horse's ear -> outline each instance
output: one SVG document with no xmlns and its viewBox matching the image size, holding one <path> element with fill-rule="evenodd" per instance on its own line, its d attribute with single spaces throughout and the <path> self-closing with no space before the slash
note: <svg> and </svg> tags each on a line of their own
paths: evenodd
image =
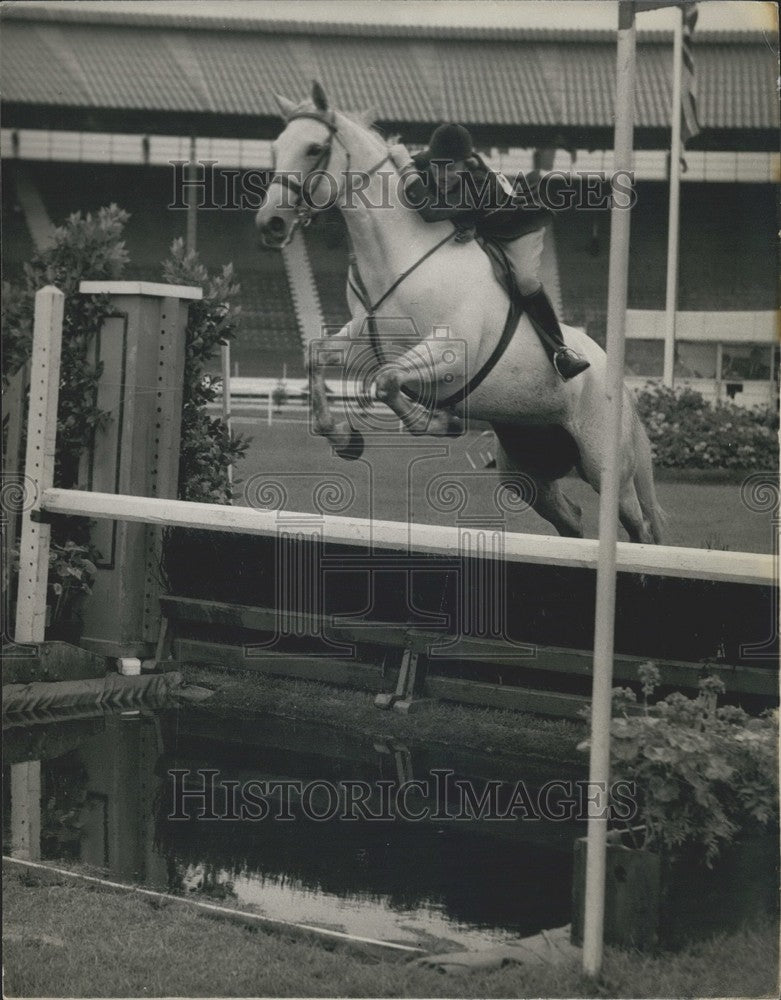
<svg viewBox="0 0 781 1000">
<path fill-rule="evenodd" d="M 311 96 L 316 108 L 321 111 L 325 111 L 328 110 L 328 102 L 324 91 L 320 83 L 315 80 L 312 84 L 312 92 Z"/>
<path fill-rule="evenodd" d="M 357 113 L 356 117 L 360 124 L 370 129 L 379 116 L 378 110 L 372 106 Z"/>
<path fill-rule="evenodd" d="M 283 96 L 273 92 L 273 96 L 280 110 L 282 116 L 286 121 L 296 109 L 297 105 L 292 101 Z"/>
</svg>

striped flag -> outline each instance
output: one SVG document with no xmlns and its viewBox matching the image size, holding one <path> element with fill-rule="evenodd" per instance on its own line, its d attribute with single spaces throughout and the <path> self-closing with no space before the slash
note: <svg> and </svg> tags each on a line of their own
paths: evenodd
<svg viewBox="0 0 781 1000">
<path fill-rule="evenodd" d="M 682 56 L 683 61 L 681 101 L 682 105 L 681 126 L 681 142 L 683 146 L 700 131 L 697 115 L 695 88 L 695 77 L 693 53 L 693 36 L 698 17 L 697 3 L 686 0 L 679 2 L 672 0 L 635 0 L 634 6 L 637 13 L 668 7 L 677 7 L 683 9 Z"/>
</svg>

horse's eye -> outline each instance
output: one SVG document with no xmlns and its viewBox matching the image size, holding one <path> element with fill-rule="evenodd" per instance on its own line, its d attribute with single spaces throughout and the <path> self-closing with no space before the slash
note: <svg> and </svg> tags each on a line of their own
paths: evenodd
<svg viewBox="0 0 781 1000">
<path fill-rule="evenodd" d="M 308 147 L 306 155 L 309 157 L 319 156 L 322 153 L 323 149 L 322 145 L 314 143 Z"/>
</svg>

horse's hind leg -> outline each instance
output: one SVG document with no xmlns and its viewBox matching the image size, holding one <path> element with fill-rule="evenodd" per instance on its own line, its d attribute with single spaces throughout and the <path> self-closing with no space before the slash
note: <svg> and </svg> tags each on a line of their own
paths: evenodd
<svg viewBox="0 0 781 1000">
<path fill-rule="evenodd" d="M 619 496 L 619 519 L 629 536 L 630 541 L 651 544 L 656 541 L 652 527 L 643 514 L 633 479 L 633 477 L 622 484 Z"/>
<path fill-rule="evenodd" d="M 643 514 L 634 482 L 633 456 L 628 444 L 622 447 L 619 496 L 619 519 L 632 542 L 653 543 L 655 539 L 651 526 Z M 594 443 L 585 437 L 578 441 L 581 456 L 578 469 L 583 479 L 590 484 L 597 494 L 601 492 L 601 443 Z"/>
<path fill-rule="evenodd" d="M 582 517 L 582 509 L 568 497 L 562 489 L 559 481 L 535 480 L 536 494 L 532 502 L 532 507 L 539 515 L 552 524 L 561 536 L 579 538 L 583 538 Z"/>
<path fill-rule="evenodd" d="M 577 445 L 572 436 L 561 427 L 520 427 L 495 424 L 496 442 L 496 466 L 502 480 L 508 487 L 513 488 L 513 474 L 517 475 L 516 490 L 527 498 L 533 509 L 543 518 L 553 525 L 559 534 L 566 537 L 583 538 L 582 509 L 568 497 L 561 487 L 560 480 L 578 459 Z"/>
<path fill-rule="evenodd" d="M 551 524 L 561 536 L 579 538 L 583 537 L 581 508 L 564 493 L 558 479 L 552 480 L 525 470 L 513 461 L 505 446 L 509 442 L 501 435 L 497 435 L 497 469 L 502 480 L 508 488 L 517 490 L 540 516 Z M 514 482 L 514 474 L 518 478 Z"/>
</svg>

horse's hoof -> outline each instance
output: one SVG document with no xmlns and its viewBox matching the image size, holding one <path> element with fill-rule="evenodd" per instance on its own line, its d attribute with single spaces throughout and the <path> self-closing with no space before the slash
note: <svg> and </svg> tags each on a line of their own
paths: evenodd
<svg viewBox="0 0 781 1000">
<path fill-rule="evenodd" d="M 340 457 L 346 460 L 356 460 L 360 458 L 363 453 L 365 444 L 363 435 L 360 431 L 352 429 L 349 440 L 346 445 L 333 448 L 336 454 Z"/>
</svg>

